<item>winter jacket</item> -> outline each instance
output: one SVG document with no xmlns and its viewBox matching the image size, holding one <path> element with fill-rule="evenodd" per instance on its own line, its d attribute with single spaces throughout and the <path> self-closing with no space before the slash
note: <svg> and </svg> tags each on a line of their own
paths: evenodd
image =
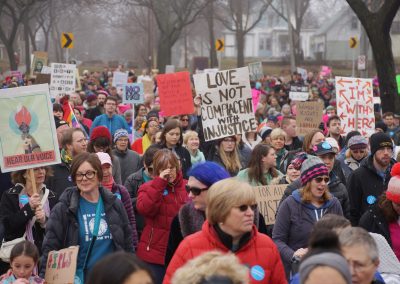
<svg viewBox="0 0 400 284">
<path fill-rule="evenodd" d="M 124 186 L 113 183 L 112 187 L 111 192 L 119 198 L 123 204 L 127 214 L 132 231 L 132 237 L 133 245 L 135 249 L 137 248 L 138 240 L 138 236 L 136 228 L 136 221 L 134 211 L 132 205 L 130 196 L 127 190 Z"/>
<path fill-rule="evenodd" d="M 292 151 L 297 150 L 302 148 L 303 144 L 303 142 L 296 136 L 295 138 L 294 136 L 292 143 L 290 144 L 285 144 L 285 146 L 284 146 L 287 151 Z"/>
<path fill-rule="evenodd" d="M 267 283 L 282 284 L 287 283 L 285 278 L 282 264 L 277 247 L 268 236 L 258 233 L 254 225 L 251 233 L 246 234 L 242 239 L 238 250 L 234 252 L 236 256 L 241 262 L 250 268 L 250 283 Z M 232 251 L 227 244 L 232 242 L 230 236 L 223 237 L 215 228 L 205 221 L 202 227 L 202 230 L 185 238 L 180 244 L 169 265 L 164 279 L 163 284 L 167 284 L 171 283 L 171 279 L 176 270 L 183 266 L 188 261 L 206 252 L 216 250 L 226 253 Z"/>
<path fill-rule="evenodd" d="M 26 230 L 26 226 L 31 219 L 35 216 L 35 212 L 33 211 L 28 203 L 20 209 L 19 202 L 19 195 L 24 188 L 21 184 L 17 184 L 3 194 L 0 205 L 0 217 L 4 226 L 5 231 L 4 238 L 5 241 L 10 241 L 22 237 Z M 32 232 L 34 241 L 40 252 L 44 237 L 45 229 L 41 227 L 40 222 L 35 222 L 35 224 L 32 228 Z M 54 207 L 57 201 L 53 191 L 49 190 L 48 199 L 50 210 Z M 46 186 L 41 189 L 41 190 L 44 195 Z"/>
<path fill-rule="evenodd" d="M 369 207 L 367 211 L 361 217 L 358 225 L 363 228 L 369 232 L 376 233 L 382 235 L 386 240 L 390 246 L 392 246 L 389 225 L 384 216 L 378 204 L 374 204 L 374 205 Z"/>
<path fill-rule="evenodd" d="M 45 182 L 45 183 L 55 194 L 57 202 L 58 201 L 60 197 L 65 190 L 66 188 L 74 186 L 70 173 L 70 165 L 63 162 L 59 164 L 52 165 L 53 175 L 48 177 Z"/>
<path fill-rule="evenodd" d="M 79 245 L 79 231 L 78 210 L 80 194 L 77 187 L 70 187 L 65 190 L 59 201 L 51 212 L 50 217 L 46 225 L 46 233 L 42 248 L 43 253 L 41 261 L 40 276 L 43 277 L 45 273 L 48 253 L 53 250 L 58 250 L 72 246 Z M 106 189 L 100 187 L 99 191 L 103 200 L 106 221 L 108 225 L 116 251 L 123 250 L 129 252 L 134 252 L 132 241 L 132 233 L 127 214 L 122 203 L 118 200 L 116 196 Z"/>
<path fill-rule="evenodd" d="M 330 213 L 340 215 L 344 215 L 340 204 L 337 198 L 333 196 L 321 206 L 318 208 L 311 204 L 302 202 L 299 190 L 295 190 L 292 195 L 285 199 L 279 207 L 276 218 L 272 235 L 275 242 L 281 255 L 283 263 L 285 267 L 286 274 L 288 278 L 291 267 L 291 261 L 295 251 L 301 248 L 306 248 L 308 245 L 309 236 L 315 223 L 326 214 Z"/>
<path fill-rule="evenodd" d="M 187 181 L 182 178 L 182 173 L 179 171 L 174 184 L 170 184 L 165 180 L 159 177 L 155 177 L 154 179 L 141 185 L 138 192 L 138 196 L 136 206 L 138 213 L 142 215 L 145 219 L 145 225 L 138 245 L 137 254 L 139 258 L 147 262 L 155 264 L 164 265 L 167 244 L 172 220 L 178 213 L 181 206 L 185 204 L 188 199 L 188 195 L 185 189 Z"/>
<path fill-rule="evenodd" d="M 124 184 L 128 176 L 133 173 L 140 169 L 142 166 L 141 159 L 139 155 L 135 152 L 131 150 L 127 149 L 126 151 L 120 151 L 117 149 L 113 149 L 112 152 L 114 156 L 118 158 L 121 171 L 121 181 L 123 181 L 119 184 Z"/>
<path fill-rule="evenodd" d="M 241 170 L 237 175 L 238 178 L 243 181 L 248 183 L 253 186 L 261 186 L 262 184 L 253 180 L 250 184 L 248 173 L 248 168 Z M 277 171 L 278 175 L 278 177 L 274 178 L 270 173 L 270 172 L 265 173 L 264 176 L 267 183 L 267 185 L 271 184 L 278 184 L 279 180 L 280 179 L 281 179 L 283 175 L 281 172 Z"/>
<path fill-rule="evenodd" d="M 348 179 L 351 173 L 355 170 L 359 168 L 361 164 L 364 159 L 363 159 L 360 161 L 355 160 L 354 158 L 350 156 L 349 158 L 345 158 L 341 163 L 342 168 L 345 175 L 346 179 Z"/>
<path fill-rule="evenodd" d="M 367 211 L 369 206 L 375 204 L 378 198 L 387 188 L 388 183 L 391 177 L 390 172 L 391 168 L 394 163 L 394 159 L 385 172 L 381 175 L 377 171 L 373 163 L 373 156 L 371 155 L 362 161 L 361 166 L 350 175 L 347 187 L 350 201 L 350 220 L 353 226 L 357 225 L 363 213 Z"/>
<path fill-rule="evenodd" d="M 95 127 L 100 126 L 104 126 L 108 128 L 112 136 L 113 137 L 117 129 L 123 129 L 127 130 L 129 134 L 131 134 L 131 130 L 126 121 L 122 116 L 115 114 L 110 118 L 107 114 L 103 114 L 98 116 L 94 119 L 90 132 L 92 132 Z"/>
</svg>

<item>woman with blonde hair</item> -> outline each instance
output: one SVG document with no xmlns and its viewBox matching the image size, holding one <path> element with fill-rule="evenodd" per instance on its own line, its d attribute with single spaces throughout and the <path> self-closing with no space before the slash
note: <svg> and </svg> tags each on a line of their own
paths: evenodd
<svg viewBox="0 0 400 284">
<path fill-rule="evenodd" d="M 285 143 L 287 136 L 285 131 L 279 128 L 274 128 L 276 129 L 273 129 L 270 135 L 271 142 L 271 146 L 275 149 L 276 153 L 276 163 L 278 168 L 279 168 L 284 159 L 288 152 L 285 148 Z"/>
<path fill-rule="evenodd" d="M 205 160 L 204 154 L 199 150 L 200 142 L 197 132 L 190 130 L 188 130 L 184 133 L 183 138 L 183 144 L 189 152 L 191 157 L 191 164 L 193 165 L 197 163 L 204 162 Z"/>
<path fill-rule="evenodd" d="M 235 254 L 239 259 L 241 263 L 246 264 L 250 269 L 250 283 L 270 283 L 279 284 L 287 283 L 284 274 L 282 263 L 276 246 L 268 236 L 259 233 L 254 223 L 255 211 L 257 207 L 255 195 L 254 191 L 250 185 L 233 178 L 229 178 L 220 181 L 212 185 L 207 195 L 206 215 L 207 219 L 202 226 L 202 230 L 185 238 L 181 243 L 174 255 L 168 267 L 163 283 L 167 284 L 171 283 L 171 279 L 177 269 L 186 264 L 189 260 L 206 252 L 216 250 L 226 253 L 231 252 Z"/>
</svg>

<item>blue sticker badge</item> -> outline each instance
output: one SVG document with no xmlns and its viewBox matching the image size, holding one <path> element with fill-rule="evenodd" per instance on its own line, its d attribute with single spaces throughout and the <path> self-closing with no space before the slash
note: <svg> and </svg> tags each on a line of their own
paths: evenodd
<svg viewBox="0 0 400 284">
<path fill-rule="evenodd" d="M 370 205 L 374 204 L 376 201 L 377 200 L 375 196 L 371 195 L 367 197 L 367 203 Z"/>
<path fill-rule="evenodd" d="M 23 206 L 24 206 L 29 203 L 29 197 L 27 195 L 23 194 L 24 195 L 20 195 L 19 200 L 19 201 L 22 205 Z"/>
<path fill-rule="evenodd" d="M 163 192 L 163 196 L 169 195 L 168 194 L 168 190 L 166 189 L 165 188 Z"/>
<path fill-rule="evenodd" d="M 115 195 L 120 201 L 121 199 L 122 198 L 120 193 L 115 193 Z"/>
<path fill-rule="evenodd" d="M 72 178 L 69 174 L 68 179 L 69 180 L 67 181 L 72 182 Z"/>
<path fill-rule="evenodd" d="M 255 279 L 257 281 L 262 281 L 265 277 L 265 273 L 264 269 L 260 266 L 258 265 L 256 265 L 252 267 L 251 266 L 250 273 L 253 279 Z"/>
</svg>

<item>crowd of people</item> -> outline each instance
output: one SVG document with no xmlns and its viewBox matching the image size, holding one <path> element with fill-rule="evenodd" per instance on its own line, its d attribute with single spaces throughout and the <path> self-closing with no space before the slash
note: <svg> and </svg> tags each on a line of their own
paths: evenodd
<svg viewBox="0 0 400 284">
<path fill-rule="evenodd" d="M 201 115 L 202 98 L 193 92 L 194 113 L 165 117 L 160 105 L 156 78 L 146 72 L 139 76 L 129 70 L 129 82 L 154 81 L 154 93 L 144 93 L 144 104 L 124 105 L 117 88 L 112 85 L 112 72 L 107 67 L 101 72 L 83 72 L 81 79 L 82 89 L 53 102 L 53 112 L 60 149 L 61 164 L 35 168 L 32 176 L 27 170 L 0 174 L 0 232 L 4 243 L 21 239 L 6 256 L 0 251 L 0 283 L 44 283 L 48 252 L 79 245 L 75 283 L 144 283 L 148 284 L 219 283 L 285 283 L 326 284 L 363 284 L 400 283 L 400 134 L 399 117 L 391 112 L 375 113 L 375 133 L 368 137 L 355 130 L 343 135 L 340 118 L 336 113 L 335 88 L 331 78 L 310 72 L 306 78 L 295 72 L 289 81 L 267 76 L 256 82 L 251 82 L 253 96 L 259 99 L 254 111 L 258 126 L 256 131 L 205 141 Z M 289 99 L 290 86 L 307 86 L 310 90 L 310 100 L 321 100 L 324 104 L 320 128 L 311 130 L 303 137 L 296 134 L 296 102 Z M 277 208 L 275 224 L 267 224 L 258 206 L 254 186 L 285 185 L 286 189 Z M 66 104 L 70 104 L 80 124 L 77 128 L 70 127 L 64 118 Z M 2 85 L 7 88 L 35 84 L 34 79 L 25 82 L 6 77 Z"/>
</svg>

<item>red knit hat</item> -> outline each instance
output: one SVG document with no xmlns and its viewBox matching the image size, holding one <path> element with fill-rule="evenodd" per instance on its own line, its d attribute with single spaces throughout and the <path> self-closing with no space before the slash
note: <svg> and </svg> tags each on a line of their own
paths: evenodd
<svg viewBox="0 0 400 284">
<path fill-rule="evenodd" d="M 386 198 L 391 201 L 395 203 L 400 204 L 400 163 L 395 163 L 391 170 L 391 176 L 392 176 L 389 182 L 388 187 L 386 193 Z"/>
<path fill-rule="evenodd" d="M 91 134 L 90 137 L 90 141 L 94 141 L 96 139 L 100 137 L 104 137 L 108 139 L 110 141 L 110 145 L 112 143 L 111 136 L 111 134 L 107 127 L 103 126 L 98 126 L 93 129 Z"/>
</svg>

